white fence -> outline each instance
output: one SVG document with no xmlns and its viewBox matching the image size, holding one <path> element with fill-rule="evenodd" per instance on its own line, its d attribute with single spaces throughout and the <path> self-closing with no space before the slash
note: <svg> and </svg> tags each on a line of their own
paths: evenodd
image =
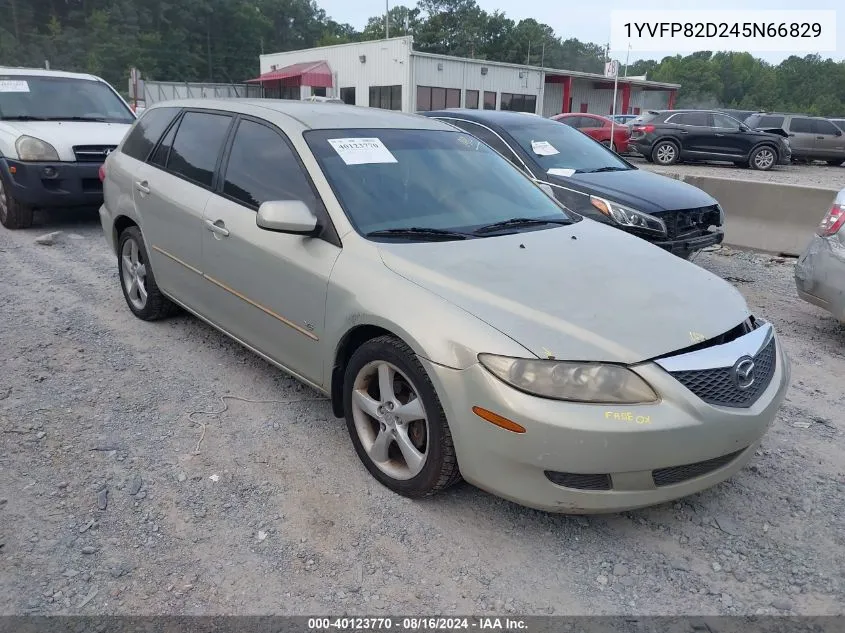
<svg viewBox="0 0 845 633">
<path fill-rule="evenodd" d="M 264 96 L 262 85 L 242 84 L 204 83 L 186 82 L 168 82 L 139 80 L 137 89 L 139 105 L 149 106 L 158 102 L 177 99 L 200 98 L 260 98 Z M 129 89 L 130 99 L 134 98 L 134 86 L 130 80 Z"/>
</svg>

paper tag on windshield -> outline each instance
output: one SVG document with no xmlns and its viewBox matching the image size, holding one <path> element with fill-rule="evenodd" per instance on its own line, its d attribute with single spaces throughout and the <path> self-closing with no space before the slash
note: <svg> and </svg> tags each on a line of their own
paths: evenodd
<svg viewBox="0 0 845 633">
<path fill-rule="evenodd" d="M 570 177 L 575 173 L 576 169 L 560 168 L 552 168 L 546 171 L 550 175 L 565 177 Z"/>
<path fill-rule="evenodd" d="M 29 87 L 27 81 L 21 80 L 0 80 L 0 93 L 11 93 L 15 92 L 20 93 L 29 93 Z"/>
<path fill-rule="evenodd" d="M 397 163 L 396 159 L 379 138 L 341 138 L 339 139 L 328 139 L 329 144 L 334 148 L 345 164 L 350 165 L 390 163 Z"/>
<path fill-rule="evenodd" d="M 540 156 L 549 156 L 559 154 L 559 151 L 547 141 L 532 141 L 531 143 L 532 149 L 534 153 Z"/>
</svg>

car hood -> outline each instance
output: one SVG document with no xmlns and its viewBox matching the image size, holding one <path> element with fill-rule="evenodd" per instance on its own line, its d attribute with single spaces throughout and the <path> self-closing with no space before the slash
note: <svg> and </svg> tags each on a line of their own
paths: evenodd
<svg viewBox="0 0 845 633">
<path fill-rule="evenodd" d="M 693 209 L 718 204 L 714 198 L 700 189 L 684 182 L 645 170 L 633 169 L 628 171 L 589 173 L 576 173 L 569 177 L 546 175 L 550 182 L 566 187 L 575 188 L 589 194 L 605 197 L 648 213 L 685 209 Z"/>
<path fill-rule="evenodd" d="M 0 121 L 1 125 L 15 138 L 22 135 L 28 135 L 42 140 L 51 144 L 58 151 L 60 161 L 76 161 L 72 148 L 76 145 L 108 145 L 117 146 L 130 127 L 132 123 L 113 123 L 69 121 Z"/>
<path fill-rule="evenodd" d="M 559 359 L 635 363 L 679 350 L 726 332 L 742 323 L 750 315 L 745 301 L 736 288 L 702 268 L 617 229 L 586 219 L 572 225 L 490 238 L 448 242 L 379 244 L 382 260 L 389 269 L 481 319 L 542 358 L 553 356 Z"/>
</svg>

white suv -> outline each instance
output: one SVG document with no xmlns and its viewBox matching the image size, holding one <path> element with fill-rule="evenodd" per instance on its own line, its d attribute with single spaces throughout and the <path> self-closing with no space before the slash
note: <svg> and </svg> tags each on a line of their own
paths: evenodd
<svg viewBox="0 0 845 633">
<path fill-rule="evenodd" d="M 95 76 L 37 69 L 0 67 L 0 224 L 12 230 L 31 226 L 34 208 L 96 206 L 102 203 L 102 187 L 98 172 L 107 155 L 119 144 L 135 117 L 128 105 L 108 83 Z"/>
</svg>

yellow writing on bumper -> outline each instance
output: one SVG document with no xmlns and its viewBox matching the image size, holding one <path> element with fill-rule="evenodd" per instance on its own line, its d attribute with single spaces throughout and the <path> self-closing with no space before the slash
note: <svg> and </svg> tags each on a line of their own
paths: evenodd
<svg viewBox="0 0 845 633">
<path fill-rule="evenodd" d="M 651 422 L 650 416 L 646 415 L 636 415 L 632 412 L 620 412 L 606 411 L 604 415 L 605 419 L 610 420 L 628 422 L 639 424 L 650 424 Z"/>
</svg>

